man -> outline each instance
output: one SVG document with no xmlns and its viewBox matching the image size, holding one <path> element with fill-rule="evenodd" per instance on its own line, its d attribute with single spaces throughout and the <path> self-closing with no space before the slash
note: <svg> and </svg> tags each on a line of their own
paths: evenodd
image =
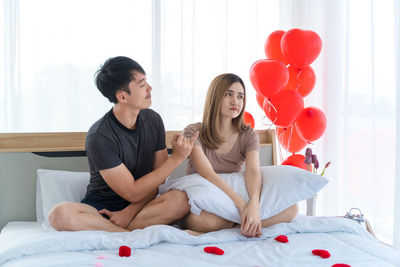
<svg viewBox="0 0 400 267">
<path fill-rule="evenodd" d="M 165 143 L 165 132 L 162 119 L 157 113 L 148 108 L 151 104 L 151 92 L 152 88 L 147 82 L 145 72 L 139 64 L 127 57 L 117 57 L 108 59 L 96 74 L 95 81 L 100 92 L 114 104 L 113 108 L 99 120 L 89 129 L 86 140 L 86 149 L 90 170 L 90 182 L 88 186 L 86 195 L 80 203 L 64 202 L 53 207 L 49 214 L 49 221 L 54 229 L 71 231 L 84 230 L 101 230 L 113 232 L 129 231 L 156 224 L 169 224 L 183 217 L 188 213 L 190 208 L 186 194 L 180 191 L 170 191 L 156 198 L 158 191 L 158 186 L 163 183 L 171 173 L 190 153 L 197 135 L 190 139 L 185 138 L 181 135 L 175 135 L 171 141 L 173 153 L 169 158 Z"/>
</svg>

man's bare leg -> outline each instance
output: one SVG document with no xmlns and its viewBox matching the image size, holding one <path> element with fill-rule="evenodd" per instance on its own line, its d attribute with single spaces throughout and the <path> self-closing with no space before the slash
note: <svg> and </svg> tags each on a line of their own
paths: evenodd
<svg viewBox="0 0 400 267">
<path fill-rule="evenodd" d="M 299 205 L 295 204 L 284 210 L 280 213 L 269 218 L 261 221 L 262 228 L 265 228 L 273 225 L 279 223 L 286 223 L 291 221 L 298 213 L 298 206 Z"/>
<path fill-rule="evenodd" d="M 101 230 L 111 232 L 125 232 L 129 230 L 122 228 L 115 225 L 98 213 L 97 209 L 93 207 L 86 204 L 81 203 L 67 202 L 62 203 L 58 204 L 52 208 L 49 214 L 49 221 L 51 226 L 55 229 L 61 231 L 68 231 L 91 230 Z"/>
<path fill-rule="evenodd" d="M 173 190 L 163 194 L 157 198 L 151 201 L 136 215 L 127 228 L 127 229 L 131 231 L 137 229 L 142 229 L 146 227 L 151 225 L 162 224 L 170 224 L 182 218 L 189 213 L 190 207 L 188 203 L 188 199 L 186 193 L 177 190 Z"/>
</svg>

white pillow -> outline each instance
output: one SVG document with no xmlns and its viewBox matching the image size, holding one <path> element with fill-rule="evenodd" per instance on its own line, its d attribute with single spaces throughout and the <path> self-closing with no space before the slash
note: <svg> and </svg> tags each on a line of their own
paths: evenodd
<svg viewBox="0 0 400 267">
<path fill-rule="evenodd" d="M 77 172 L 54 170 L 38 169 L 37 174 L 36 208 L 37 220 L 44 227 L 49 227 L 48 214 L 52 207 L 57 204 L 65 201 L 80 202 L 86 194 L 86 189 L 89 182 L 90 175 L 89 172 Z"/>
<path fill-rule="evenodd" d="M 263 179 L 263 183 L 260 201 L 260 216 L 262 220 L 269 218 L 300 201 L 312 197 L 328 183 L 327 179 L 321 176 L 299 168 L 285 165 L 279 166 L 269 166 L 261 167 L 261 171 Z M 200 176 L 199 174 L 192 174 L 181 178 L 169 179 L 159 187 L 159 193 L 161 194 L 174 189 L 182 190 L 187 193 L 192 213 L 198 215 L 204 210 L 236 223 L 240 223 L 241 221 L 239 212 L 231 198 L 216 186 Z M 243 172 L 227 174 L 219 174 L 247 203 L 249 198 Z"/>
</svg>

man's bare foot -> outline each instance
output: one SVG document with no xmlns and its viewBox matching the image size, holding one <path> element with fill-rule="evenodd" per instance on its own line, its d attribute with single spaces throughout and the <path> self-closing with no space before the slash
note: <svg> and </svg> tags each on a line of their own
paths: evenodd
<svg viewBox="0 0 400 267">
<path fill-rule="evenodd" d="M 204 234 L 204 232 L 198 232 L 193 230 L 187 229 L 185 230 L 184 231 L 194 236 L 198 236 L 199 235 Z"/>
</svg>

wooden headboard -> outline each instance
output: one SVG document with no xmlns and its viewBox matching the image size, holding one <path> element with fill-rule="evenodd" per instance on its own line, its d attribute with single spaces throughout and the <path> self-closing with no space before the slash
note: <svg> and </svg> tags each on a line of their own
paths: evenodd
<svg viewBox="0 0 400 267">
<path fill-rule="evenodd" d="M 36 221 L 36 173 L 37 169 L 46 169 L 76 171 L 88 171 L 89 169 L 85 152 L 85 144 L 86 132 L 74 132 L 72 133 L 16 133 L 0 134 L 0 230 L 8 221 Z M 277 165 L 277 159 L 275 145 L 275 134 L 274 130 L 257 130 L 260 141 L 260 161 L 261 165 Z M 180 177 L 185 175 L 185 171 L 186 163 L 182 163 L 171 175 L 171 177 Z M 175 133 L 179 133 L 179 131 L 166 131 L 166 140 L 168 148 L 171 148 L 170 140 Z"/>
<path fill-rule="evenodd" d="M 57 132 L 53 133 L 0 133 L 0 152 L 50 152 L 73 151 L 85 151 L 85 146 L 86 132 Z M 256 130 L 259 136 L 260 144 L 262 146 L 272 146 L 275 159 L 276 154 L 275 145 L 275 134 L 274 130 Z M 180 131 L 166 131 L 166 140 L 167 148 L 172 149 L 170 141 L 174 134 L 180 133 Z M 274 164 L 276 164 L 275 160 Z"/>
</svg>

